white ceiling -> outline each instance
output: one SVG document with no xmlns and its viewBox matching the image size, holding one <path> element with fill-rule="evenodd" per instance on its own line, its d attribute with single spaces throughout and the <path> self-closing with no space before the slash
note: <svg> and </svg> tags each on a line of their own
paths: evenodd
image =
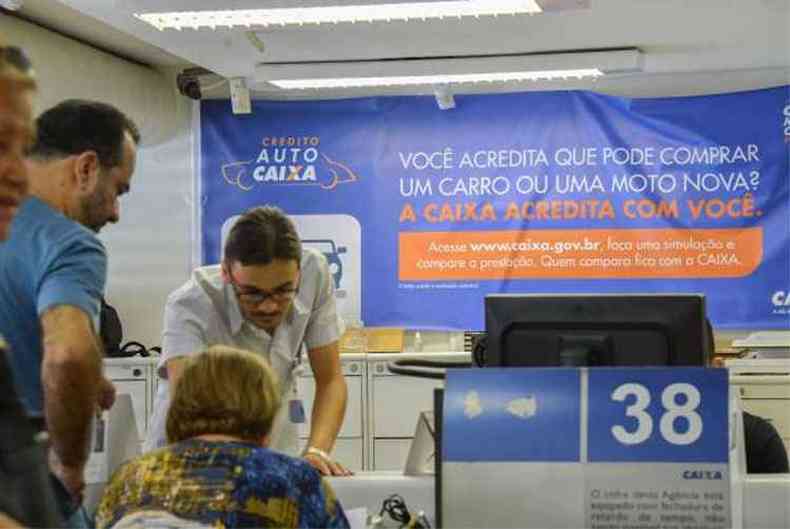
<svg viewBox="0 0 790 529">
<path fill-rule="evenodd" d="M 187 61 L 143 40 L 83 13 L 61 2 L 53 0 L 22 0 L 22 7 L 18 12 L 19 16 L 31 22 L 121 56 L 145 64 L 165 67 L 189 65 Z"/>
<path fill-rule="evenodd" d="M 244 31 L 218 30 L 157 30 L 133 17 L 132 12 L 214 9 L 231 7 L 272 7 L 383 2 L 387 0 L 224 1 L 194 0 L 25 0 L 22 15 L 120 54 L 156 66 L 199 65 L 226 77 L 245 77 L 259 93 L 276 97 L 289 96 L 265 83 L 253 84 L 255 65 L 262 63 L 297 63 L 491 55 L 634 47 L 644 55 L 644 71 L 595 82 L 617 93 L 618 82 L 670 88 L 682 78 L 686 79 L 685 92 L 693 92 L 694 83 L 722 79 L 722 91 L 790 83 L 790 0 L 590 0 L 591 8 L 522 16 L 482 17 L 478 19 L 344 24 L 264 29 L 254 32 L 263 44 L 263 52 L 253 46 Z M 544 84 L 465 87 L 465 91 L 483 91 L 566 88 L 595 88 L 591 81 Z M 370 94 L 371 89 L 327 93 L 331 96 Z M 378 90 L 374 93 L 404 93 L 404 90 Z M 289 94 L 315 98 L 315 93 Z"/>
</svg>

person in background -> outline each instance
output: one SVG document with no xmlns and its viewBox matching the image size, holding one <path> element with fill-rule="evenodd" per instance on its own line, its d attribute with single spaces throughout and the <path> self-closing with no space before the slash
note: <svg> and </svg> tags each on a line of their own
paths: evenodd
<svg viewBox="0 0 790 529">
<path fill-rule="evenodd" d="M 304 347 L 315 378 L 316 386 L 308 444 L 302 456 L 324 475 L 350 475 L 349 471 L 329 456 L 345 414 L 347 390 L 340 363 L 338 341 L 344 328 L 337 312 L 333 280 L 324 256 L 310 249 L 303 249 L 293 223 L 278 208 L 266 206 L 250 209 L 239 218 L 228 235 L 222 264 L 195 269 L 191 280 L 170 295 L 165 309 L 162 351 L 159 367 L 160 382 L 145 450 L 161 447 L 165 443 L 164 424 L 172 385 L 177 382 L 185 358 L 213 345 L 222 344 L 243 348 L 261 355 L 272 365 L 280 380 L 282 405 L 272 430 L 270 447 L 292 455 L 298 454 L 298 422 L 304 422 L 304 412 L 296 388 L 296 370 L 300 367 Z"/>
<path fill-rule="evenodd" d="M 27 411 L 37 428 L 48 431 L 50 442 L 50 468 L 58 480 L 62 512 L 70 525 L 79 526 L 86 522 L 79 509 L 85 484 L 84 471 L 90 444 L 90 426 L 97 407 L 110 408 L 114 399 L 114 387 L 101 374 L 102 351 L 97 335 L 99 308 L 106 281 L 106 255 L 104 247 L 94 233 L 107 223 L 119 221 L 118 197 L 128 191 L 134 167 L 139 134 L 134 124 L 114 107 L 96 102 L 69 100 L 41 114 L 36 123 L 36 135 L 26 161 L 30 196 L 22 203 L 10 229 L 10 238 L 0 245 L 0 329 L 14 351 L 10 359 L 17 388 Z"/>
<path fill-rule="evenodd" d="M 744 445 L 746 457 L 746 468 L 748 474 L 789 473 L 788 456 L 781 437 L 775 427 L 766 419 L 743 411 Z M 706 319 L 706 325 L 708 348 L 708 359 L 712 367 L 724 367 L 723 363 L 716 356 L 716 348 L 714 331 L 710 320 Z"/>
<path fill-rule="evenodd" d="M 62 525 L 50 483 L 45 449 L 36 437 L 36 432 L 30 424 L 16 391 L 5 341 L 0 337 L 0 527 L 18 527 L 22 524 L 33 527 L 52 527 Z M 8 237 L 11 224 L 27 191 L 27 178 L 24 155 L 33 142 L 34 132 L 32 113 L 32 97 L 36 89 L 32 66 L 21 49 L 0 43 L 0 242 Z"/>
<path fill-rule="evenodd" d="M 0 240 L 8 239 L 11 224 L 27 192 L 28 184 L 24 156 L 32 144 L 33 140 L 32 98 L 35 88 L 35 83 L 32 73 L 32 65 L 18 47 L 4 46 L 0 42 Z"/>
<path fill-rule="evenodd" d="M 175 387 L 166 422 L 167 438 L 171 445 L 146 453 L 118 469 L 105 490 L 96 514 L 97 529 L 151 526 L 154 520 L 166 520 L 166 526 L 191 527 L 197 524 L 213 527 L 341 528 L 348 527 L 347 519 L 331 488 L 310 463 L 267 449 L 275 416 L 280 406 L 280 394 L 276 374 L 258 354 L 216 345 L 182 363 L 180 377 Z M 183 522 L 175 526 L 173 517 Z"/>
<path fill-rule="evenodd" d="M 786 473 L 790 472 L 787 450 L 777 430 L 768 420 L 744 411 L 743 416 L 747 474 L 765 474 Z"/>
</svg>

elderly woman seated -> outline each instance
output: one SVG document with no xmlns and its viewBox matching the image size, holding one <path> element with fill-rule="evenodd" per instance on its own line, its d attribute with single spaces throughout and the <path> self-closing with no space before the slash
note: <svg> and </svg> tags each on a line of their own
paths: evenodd
<svg viewBox="0 0 790 529">
<path fill-rule="evenodd" d="M 143 527 L 154 523 L 161 527 L 172 527 L 180 520 L 184 526 L 239 527 L 348 527 L 347 519 L 331 488 L 308 463 L 267 449 L 268 435 L 279 404 L 278 383 L 272 370 L 260 357 L 245 351 L 216 346 L 189 360 L 176 386 L 166 425 L 169 446 L 145 454 L 120 468 L 112 478 L 102 498 L 96 516 L 97 528 L 126 527 Z"/>
</svg>

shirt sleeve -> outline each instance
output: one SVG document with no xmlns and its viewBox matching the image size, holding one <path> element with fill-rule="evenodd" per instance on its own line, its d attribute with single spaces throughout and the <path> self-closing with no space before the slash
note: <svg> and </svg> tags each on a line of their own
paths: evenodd
<svg viewBox="0 0 790 529">
<path fill-rule="evenodd" d="M 162 355 L 159 362 L 159 372 L 162 373 L 162 369 L 169 360 L 178 357 L 194 355 L 204 350 L 207 346 L 205 327 L 207 319 L 204 314 L 201 318 L 199 301 L 195 298 L 194 293 L 184 292 L 180 290 L 175 292 L 169 297 L 165 307 L 162 343 Z"/>
<path fill-rule="evenodd" d="M 743 415 L 746 455 L 747 459 L 747 474 L 788 473 L 788 458 L 784 444 L 778 432 L 772 424 L 763 418 L 744 412 Z"/>
<path fill-rule="evenodd" d="M 790 466 L 788 462 L 788 457 L 787 450 L 778 432 L 773 426 L 769 424 L 772 430 L 771 435 L 765 447 L 766 460 L 767 464 L 762 473 L 776 473 L 785 474 L 790 471 Z"/>
<path fill-rule="evenodd" d="M 84 311 L 94 323 L 94 328 L 98 330 L 100 302 L 106 284 L 107 262 L 105 249 L 98 239 L 86 232 L 78 234 L 58 249 L 56 254 L 48 264 L 41 280 L 36 301 L 38 314 L 42 314 L 54 306 L 63 305 L 74 306 Z"/>
<path fill-rule="evenodd" d="M 334 283 L 326 260 L 323 255 L 318 255 L 315 263 L 317 268 L 314 272 L 317 276 L 318 286 L 316 295 L 305 333 L 305 342 L 308 350 L 324 346 L 339 340 L 344 331 L 344 325 L 338 313 L 337 308 Z"/>
</svg>

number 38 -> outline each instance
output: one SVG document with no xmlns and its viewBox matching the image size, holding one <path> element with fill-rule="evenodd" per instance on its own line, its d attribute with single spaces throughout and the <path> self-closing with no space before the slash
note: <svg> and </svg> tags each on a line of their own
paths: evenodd
<svg viewBox="0 0 790 529">
<path fill-rule="evenodd" d="M 659 427 L 660 433 L 666 442 L 676 445 L 688 445 L 695 442 L 702 435 L 703 423 L 701 416 L 695 411 L 702 400 L 699 390 L 693 385 L 685 383 L 675 383 L 666 387 L 661 395 L 661 401 L 665 411 L 661 416 Z M 622 402 L 628 397 L 632 395 L 636 398 L 635 402 L 626 408 L 626 416 L 635 418 L 637 422 L 637 428 L 630 432 L 620 425 L 616 425 L 611 428 L 612 435 L 621 443 L 627 445 L 635 445 L 644 442 L 653 434 L 653 418 L 646 410 L 650 404 L 651 398 L 649 390 L 643 385 L 636 383 L 626 383 L 615 388 L 611 395 L 612 400 Z M 675 420 L 683 417 L 688 423 L 688 429 L 684 432 L 678 432 L 675 428 Z M 678 395 L 685 395 L 685 402 L 680 406 L 675 399 Z"/>
</svg>

